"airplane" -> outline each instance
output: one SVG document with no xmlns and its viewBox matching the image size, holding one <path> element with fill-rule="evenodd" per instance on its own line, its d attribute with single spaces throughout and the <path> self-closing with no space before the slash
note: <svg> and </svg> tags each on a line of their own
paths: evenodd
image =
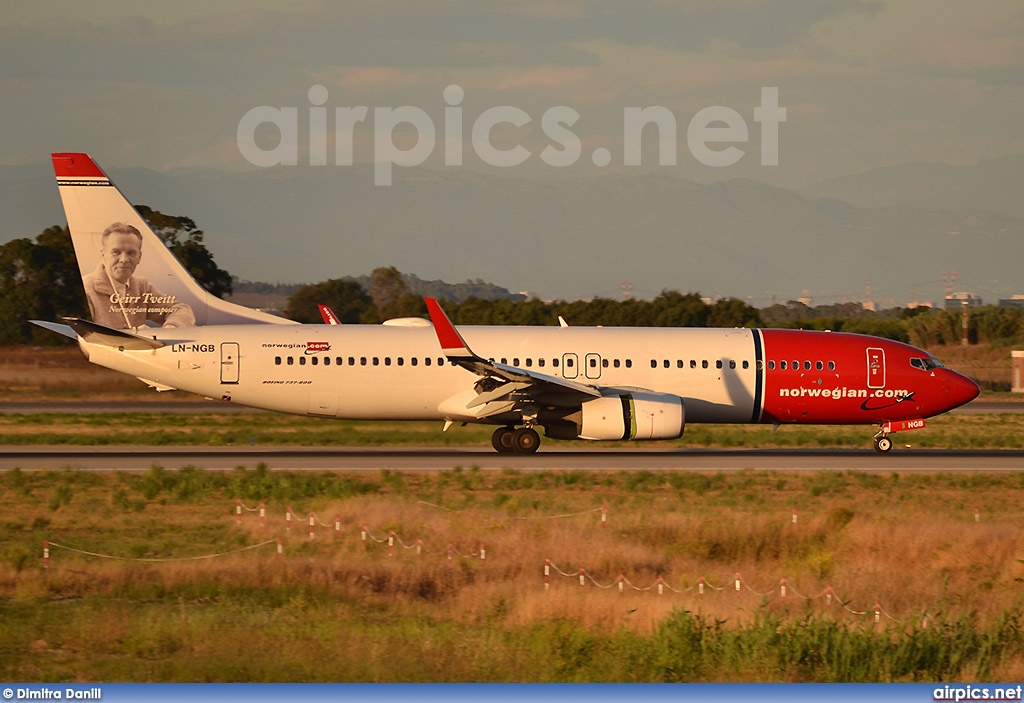
<svg viewBox="0 0 1024 703">
<path fill-rule="evenodd" d="M 873 445 L 879 453 L 892 450 L 891 433 L 925 427 L 926 419 L 970 402 L 980 393 L 978 385 L 922 350 L 897 341 L 850 333 L 780 329 L 650 328 L 558 326 L 455 326 L 435 298 L 425 298 L 430 319 L 400 318 L 378 325 L 302 324 L 226 302 L 208 294 L 177 261 L 101 169 L 86 153 L 54 153 L 51 158 L 93 319 L 66 318 L 64 323 L 37 321 L 33 323 L 74 339 L 89 362 L 134 376 L 158 390 L 183 390 L 221 402 L 301 415 L 364 420 L 438 420 L 446 430 L 456 423 L 493 425 L 492 446 L 501 453 L 535 453 L 543 436 L 554 439 L 613 440 L 672 440 L 681 437 L 687 423 L 832 424 L 877 426 Z"/>
</svg>

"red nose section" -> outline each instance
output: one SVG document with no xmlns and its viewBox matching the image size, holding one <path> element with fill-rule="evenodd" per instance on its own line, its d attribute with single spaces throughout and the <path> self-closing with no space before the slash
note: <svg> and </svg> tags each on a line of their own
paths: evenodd
<svg viewBox="0 0 1024 703">
<path fill-rule="evenodd" d="M 950 379 L 947 388 L 947 394 L 950 404 L 950 409 L 959 407 L 974 400 L 980 393 L 980 389 L 977 383 L 971 379 L 956 372 L 950 372 Z"/>
</svg>

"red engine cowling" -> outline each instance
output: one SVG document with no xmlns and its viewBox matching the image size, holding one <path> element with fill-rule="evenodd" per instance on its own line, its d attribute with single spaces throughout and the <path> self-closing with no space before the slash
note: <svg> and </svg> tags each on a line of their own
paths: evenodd
<svg viewBox="0 0 1024 703">
<path fill-rule="evenodd" d="M 645 440 L 674 439 L 683 435 L 685 420 L 684 399 L 675 395 L 638 391 L 593 399 L 583 403 L 579 435 L 580 439 L 597 440 Z"/>
</svg>

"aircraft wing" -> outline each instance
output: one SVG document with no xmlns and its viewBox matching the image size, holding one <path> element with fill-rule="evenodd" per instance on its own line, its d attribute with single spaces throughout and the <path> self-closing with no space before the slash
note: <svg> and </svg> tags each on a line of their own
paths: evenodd
<svg viewBox="0 0 1024 703">
<path fill-rule="evenodd" d="M 551 376 L 485 359 L 472 351 L 434 298 L 424 298 L 441 348 L 450 363 L 466 369 L 482 378 L 473 386 L 477 396 L 468 398 L 466 410 L 475 410 L 476 417 L 483 417 L 508 410 L 514 397 L 531 401 L 566 405 L 589 398 L 599 397 L 603 395 L 601 387 Z"/>
</svg>

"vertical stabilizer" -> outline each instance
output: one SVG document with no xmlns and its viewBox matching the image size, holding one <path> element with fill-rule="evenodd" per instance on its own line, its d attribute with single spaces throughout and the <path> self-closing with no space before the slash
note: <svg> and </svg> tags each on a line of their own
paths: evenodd
<svg viewBox="0 0 1024 703">
<path fill-rule="evenodd" d="M 85 153 L 53 153 L 52 161 L 93 321 L 116 330 L 148 326 L 184 327 L 188 326 L 265 323 L 288 324 L 292 321 L 221 300 L 202 288 L 153 232 L 139 214 L 92 159 Z"/>
</svg>

